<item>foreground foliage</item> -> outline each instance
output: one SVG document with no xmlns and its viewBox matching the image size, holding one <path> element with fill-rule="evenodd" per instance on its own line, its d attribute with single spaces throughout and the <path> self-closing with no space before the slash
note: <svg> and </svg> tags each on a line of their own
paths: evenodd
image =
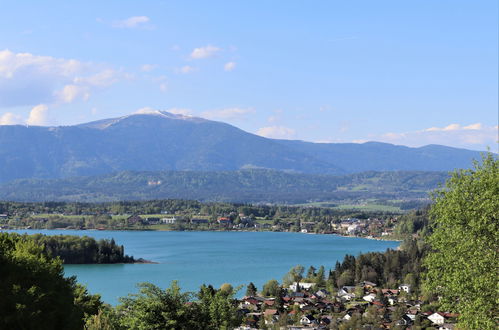
<svg viewBox="0 0 499 330">
<path fill-rule="evenodd" d="M 0 233 L 0 329 L 82 329 L 85 316 L 97 313 L 102 303 L 98 295 L 89 295 L 85 288 L 77 284 L 74 277 L 65 279 L 61 260 L 49 257 L 35 241 L 22 236 Z"/>
<path fill-rule="evenodd" d="M 427 239 L 432 249 L 424 261 L 428 271 L 425 283 L 427 289 L 440 295 L 442 306 L 460 314 L 459 321 L 463 327 L 471 329 L 491 329 L 496 327 L 498 323 L 499 290 L 497 261 L 499 260 L 499 161 L 489 154 L 481 163 L 475 163 L 474 169 L 458 171 L 448 180 L 446 186 L 435 193 L 435 203 L 430 213 L 434 223 L 433 234 Z"/>
<path fill-rule="evenodd" d="M 231 285 L 225 284 L 218 290 L 210 286 L 203 285 L 197 294 L 182 292 L 174 280 L 169 288 L 164 290 L 150 283 L 143 283 L 139 285 L 139 292 L 120 299 L 120 304 L 114 309 L 104 308 L 98 314 L 88 318 L 85 329 L 206 329 L 230 329 L 239 325 L 242 321 L 237 312 L 237 301 L 234 297 L 235 292 Z"/>
</svg>

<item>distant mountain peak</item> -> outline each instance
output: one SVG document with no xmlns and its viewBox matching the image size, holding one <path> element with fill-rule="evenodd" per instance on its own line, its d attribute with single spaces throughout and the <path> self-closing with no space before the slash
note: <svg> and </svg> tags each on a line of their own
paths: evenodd
<svg viewBox="0 0 499 330">
<path fill-rule="evenodd" d="M 162 119 L 175 120 L 181 120 L 195 122 L 204 122 L 209 121 L 202 118 L 189 115 L 180 114 L 176 114 L 169 112 L 155 109 L 151 108 L 143 108 L 132 114 L 119 117 L 101 120 L 91 122 L 79 125 L 79 127 L 85 127 L 99 129 L 105 129 L 110 127 L 123 121 L 128 119 L 132 119 L 135 117 L 152 116 L 157 117 Z"/>
</svg>

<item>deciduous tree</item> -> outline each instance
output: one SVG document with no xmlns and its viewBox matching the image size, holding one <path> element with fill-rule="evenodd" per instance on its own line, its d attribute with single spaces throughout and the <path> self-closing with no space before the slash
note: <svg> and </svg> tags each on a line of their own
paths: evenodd
<svg viewBox="0 0 499 330">
<path fill-rule="evenodd" d="M 431 209 L 430 215 L 433 220 L 433 233 L 427 238 L 432 250 L 424 261 L 427 271 L 425 282 L 426 289 L 437 293 L 441 298 L 442 308 L 459 313 L 459 323 L 463 328 L 476 329 L 492 329 L 497 326 L 499 311 L 498 263 L 499 258 L 499 162 L 490 152 L 480 163 L 475 162 L 473 169 L 461 170 L 454 173 L 445 186 L 434 194 L 435 203 Z"/>
</svg>

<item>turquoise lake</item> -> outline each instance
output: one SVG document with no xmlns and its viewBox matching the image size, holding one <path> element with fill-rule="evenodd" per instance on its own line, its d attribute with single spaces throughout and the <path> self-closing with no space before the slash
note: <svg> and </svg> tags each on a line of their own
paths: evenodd
<svg viewBox="0 0 499 330">
<path fill-rule="evenodd" d="M 126 254 L 153 261 L 159 264 L 70 265 L 64 265 L 66 276 L 76 275 L 79 282 L 86 285 L 91 293 L 100 293 L 104 301 L 114 305 L 118 302 L 118 298 L 137 291 L 136 284 L 140 282 L 151 282 L 163 288 L 169 286 L 172 280 L 177 280 L 184 291 L 197 291 L 200 285 L 204 283 L 218 287 L 224 283 L 230 283 L 235 286 L 246 285 L 251 281 L 260 289 L 264 283 L 273 278 L 279 281 L 291 267 L 301 264 L 307 269 L 311 265 L 317 268 L 323 264 L 327 271 L 334 266 L 337 260 L 341 261 L 346 254 L 356 255 L 367 252 L 384 250 L 397 247 L 400 242 L 390 241 L 381 241 L 358 238 L 341 237 L 334 235 L 317 235 L 297 233 L 263 232 L 177 232 L 155 231 L 89 231 L 67 230 L 17 230 L 18 233 L 42 233 L 48 235 L 84 235 L 96 238 L 114 238 L 117 244 L 124 245 Z"/>
</svg>

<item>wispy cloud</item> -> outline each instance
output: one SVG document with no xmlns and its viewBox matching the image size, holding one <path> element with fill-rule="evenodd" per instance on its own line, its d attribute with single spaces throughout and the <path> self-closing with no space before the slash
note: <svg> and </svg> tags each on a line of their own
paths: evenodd
<svg viewBox="0 0 499 330">
<path fill-rule="evenodd" d="M 229 72 L 235 69 L 236 67 L 236 63 L 234 62 L 229 62 L 224 65 L 224 70 L 228 72 Z"/>
<path fill-rule="evenodd" d="M 141 71 L 144 72 L 150 72 L 154 70 L 157 66 L 156 65 L 148 64 L 143 64 L 140 68 Z"/>
<path fill-rule="evenodd" d="M 187 116 L 191 116 L 193 115 L 193 111 L 189 109 L 177 108 L 171 108 L 166 110 L 168 112 L 175 114 Z"/>
<path fill-rule="evenodd" d="M 114 21 L 112 24 L 113 27 L 118 28 L 133 28 L 142 27 L 150 21 L 150 18 L 146 16 L 133 16 L 126 19 Z"/>
<path fill-rule="evenodd" d="M 256 134 L 265 137 L 269 138 L 284 139 L 290 139 L 294 137 L 296 133 L 294 129 L 283 126 L 269 126 L 267 127 L 263 127 L 258 130 L 257 130 Z"/>
<path fill-rule="evenodd" d="M 209 45 L 206 46 L 197 48 L 196 48 L 191 52 L 190 57 L 192 59 L 203 59 L 215 56 L 217 53 L 221 51 L 221 48 L 215 46 Z"/>
<path fill-rule="evenodd" d="M 186 74 L 191 73 L 197 71 L 197 69 L 195 67 L 187 65 L 183 66 L 182 67 L 175 70 L 177 73 Z"/>
<path fill-rule="evenodd" d="M 469 148 L 484 148 L 484 146 L 488 146 L 492 148 L 498 144 L 498 126 L 487 126 L 481 123 L 475 123 L 463 126 L 457 123 L 453 123 L 442 127 L 432 127 L 420 130 L 407 132 L 390 132 L 377 137 L 377 139 L 386 142 L 401 144 L 411 146 L 420 146 L 430 144 L 438 144 Z"/>
<path fill-rule="evenodd" d="M 239 108 L 228 108 L 208 111 L 202 112 L 201 116 L 208 119 L 221 120 L 241 120 L 246 119 L 248 115 L 253 113 L 256 111 L 251 108 Z"/>
</svg>

